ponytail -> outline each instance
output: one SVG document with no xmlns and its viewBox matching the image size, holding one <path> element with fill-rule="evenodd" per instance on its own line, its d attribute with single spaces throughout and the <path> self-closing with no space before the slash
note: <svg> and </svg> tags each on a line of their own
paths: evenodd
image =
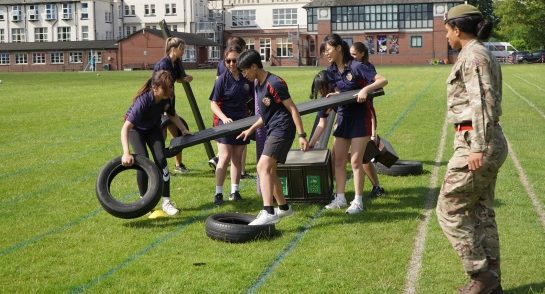
<svg viewBox="0 0 545 294">
<path fill-rule="evenodd" d="M 177 37 L 168 37 L 165 43 L 165 53 L 168 54 L 172 48 L 185 48 L 185 41 Z"/>
</svg>

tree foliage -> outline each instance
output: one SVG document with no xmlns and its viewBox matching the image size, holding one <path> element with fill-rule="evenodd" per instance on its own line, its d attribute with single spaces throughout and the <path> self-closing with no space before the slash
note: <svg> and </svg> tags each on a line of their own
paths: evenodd
<svg viewBox="0 0 545 294">
<path fill-rule="evenodd" d="M 545 48 L 545 0 L 497 0 L 494 4 L 494 12 L 497 16 L 499 20 L 496 27 L 496 32 L 502 40 L 508 41 L 520 50 L 533 50 Z"/>
</svg>

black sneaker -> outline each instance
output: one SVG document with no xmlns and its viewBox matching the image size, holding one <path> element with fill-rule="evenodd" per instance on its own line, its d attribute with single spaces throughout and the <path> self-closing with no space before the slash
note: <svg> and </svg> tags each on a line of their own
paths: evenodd
<svg viewBox="0 0 545 294">
<path fill-rule="evenodd" d="M 181 164 L 180 165 L 175 167 L 175 172 L 178 173 L 182 174 L 190 172 L 189 171 L 189 170 L 183 163 Z"/>
<path fill-rule="evenodd" d="M 217 205 L 222 205 L 223 203 L 223 194 L 221 193 L 219 193 L 215 195 L 214 200 L 214 204 Z"/>
<path fill-rule="evenodd" d="M 372 190 L 370 194 L 370 196 L 374 198 L 383 196 L 385 193 L 385 189 L 379 186 L 373 186 Z"/>
<path fill-rule="evenodd" d="M 241 201 L 242 199 L 242 198 L 239 192 L 237 191 L 235 192 L 230 194 L 229 199 L 229 200 L 234 201 Z"/>
<path fill-rule="evenodd" d="M 252 175 L 246 172 L 242 172 L 241 175 L 241 179 L 253 179 L 256 178 Z"/>
</svg>

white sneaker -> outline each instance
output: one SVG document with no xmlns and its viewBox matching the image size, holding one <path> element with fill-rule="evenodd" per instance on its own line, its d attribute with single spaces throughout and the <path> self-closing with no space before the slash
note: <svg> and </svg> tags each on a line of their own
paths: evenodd
<svg viewBox="0 0 545 294">
<path fill-rule="evenodd" d="M 275 214 L 280 218 L 287 217 L 293 215 L 293 211 L 291 207 L 290 205 L 288 210 L 282 210 L 278 208 L 275 208 Z"/>
<path fill-rule="evenodd" d="M 162 205 L 162 209 L 167 215 L 172 216 L 176 215 L 179 211 L 176 207 L 174 202 L 170 201 L 164 201 Z"/>
<path fill-rule="evenodd" d="M 350 206 L 346 211 L 347 214 L 357 214 L 363 212 L 363 205 L 360 203 L 355 202 L 357 201 L 352 201 Z"/>
<path fill-rule="evenodd" d="M 251 222 L 247 225 L 268 225 L 278 223 L 280 217 L 276 214 L 270 214 L 265 210 L 261 210 L 254 221 Z"/>
<path fill-rule="evenodd" d="M 324 207 L 327 209 L 339 209 L 347 206 L 346 199 L 344 198 L 337 197 L 337 195 L 335 195 L 335 198 L 329 204 Z"/>
</svg>

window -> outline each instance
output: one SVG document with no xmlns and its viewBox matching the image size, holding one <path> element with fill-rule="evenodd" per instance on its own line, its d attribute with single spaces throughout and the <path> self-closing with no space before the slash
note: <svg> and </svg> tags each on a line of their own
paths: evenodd
<svg viewBox="0 0 545 294">
<path fill-rule="evenodd" d="M 70 27 L 58 27 L 57 30 L 57 41 L 63 42 L 70 41 L 71 37 L 70 36 Z"/>
<path fill-rule="evenodd" d="M 168 15 L 176 15 L 176 4 L 174 3 L 168 3 L 166 4 L 165 5 L 165 14 Z"/>
<path fill-rule="evenodd" d="M 63 64 L 64 62 L 64 53 L 62 52 L 51 52 L 50 55 L 50 62 L 53 64 Z"/>
<path fill-rule="evenodd" d="M 15 53 L 15 64 L 28 64 L 27 53 Z"/>
<path fill-rule="evenodd" d="M 107 23 L 111 23 L 113 19 L 113 17 L 112 12 L 105 12 L 105 22 Z"/>
<path fill-rule="evenodd" d="M 4 10 L 0 8 L 0 21 L 4 21 L 5 19 L 5 14 Z"/>
<path fill-rule="evenodd" d="M 399 28 L 403 29 L 420 28 L 433 28 L 433 4 L 407 4 L 405 5 L 399 5 Z"/>
<path fill-rule="evenodd" d="M 183 61 L 186 62 L 196 62 L 196 53 L 195 46 L 193 45 L 186 45 L 184 52 Z"/>
<path fill-rule="evenodd" d="M 35 64 L 45 64 L 46 62 L 46 53 L 42 52 L 36 52 L 32 53 L 32 63 Z"/>
<path fill-rule="evenodd" d="M 155 14 L 155 4 L 149 4 L 151 5 L 146 4 L 145 6 L 144 4 L 144 12 L 145 16 L 154 16 Z"/>
<path fill-rule="evenodd" d="M 81 19 L 84 20 L 88 19 L 89 17 L 88 7 L 88 3 L 81 3 Z"/>
<path fill-rule="evenodd" d="M 62 12 L 63 14 L 62 19 L 66 20 L 71 19 L 72 19 L 72 4 L 70 3 L 63 3 L 62 6 Z"/>
<path fill-rule="evenodd" d="M 255 48 L 254 42 L 254 38 L 245 38 L 246 45 L 246 49 L 250 50 L 254 50 Z"/>
<path fill-rule="evenodd" d="M 175 32 L 179 30 L 178 29 L 177 25 L 169 25 L 169 28 L 171 32 Z"/>
<path fill-rule="evenodd" d="M 22 20 L 22 7 L 19 5 L 14 5 L 16 6 L 12 6 L 12 19 L 10 19 L 14 22 L 17 22 Z"/>
<path fill-rule="evenodd" d="M 56 20 L 57 18 L 57 6 L 54 4 L 46 4 L 46 9 L 45 7 L 46 15 L 46 20 Z"/>
<path fill-rule="evenodd" d="M 5 41 L 5 32 L 3 28 L 0 28 L 0 43 L 6 42 Z"/>
<path fill-rule="evenodd" d="M 294 25 L 298 24 L 297 23 L 297 9 L 295 8 L 290 8 L 288 9 L 273 9 L 273 26 Z"/>
<path fill-rule="evenodd" d="M 39 20 L 38 19 L 39 13 L 38 9 L 38 5 L 29 5 L 28 15 L 28 19 L 31 21 Z"/>
<path fill-rule="evenodd" d="M 134 16 L 136 15 L 135 10 L 135 5 L 125 5 L 125 16 Z"/>
<path fill-rule="evenodd" d="M 276 41 L 277 49 L 276 56 L 279 57 L 293 57 L 293 45 L 291 40 L 287 38 L 277 38 Z"/>
<path fill-rule="evenodd" d="M 0 65 L 9 65 L 10 63 L 9 53 L 0 53 Z"/>
<path fill-rule="evenodd" d="M 82 52 L 70 52 L 69 55 L 69 63 L 82 63 Z"/>
<path fill-rule="evenodd" d="M 422 36 L 411 36 L 411 47 L 422 47 Z"/>
<path fill-rule="evenodd" d="M 232 27 L 241 27 L 252 26 L 256 26 L 255 19 L 256 21 L 255 10 L 235 10 L 233 11 L 232 12 Z"/>
<path fill-rule="evenodd" d="M 137 31 L 137 27 L 135 26 L 127 26 L 126 29 L 126 34 L 127 36 L 132 34 L 136 32 Z"/>
<path fill-rule="evenodd" d="M 310 31 L 317 31 L 317 14 L 318 8 L 310 8 L 308 9 L 307 10 L 307 30 Z"/>
<path fill-rule="evenodd" d="M 34 34 L 35 42 L 47 42 L 48 36 L 48 28 L 46 27 L 36 27 L 34 30 Z"/>
<path fill-rule="evenodd" d="M 25 39 L 24 28 L 12 28 L 11 31 L 11 41 L 15 43 L 25 42 Z"/>
<path fill-rule="evenodd" d="M 81 37 L 82 40 L 89 40 L 89 27 L 87 26 L 82 26 L 81 29 L 82 36 Z"/>
<path fill-rule="evenodd" d="M 87 55 L 87 60 L 91 61 L 94 55 L 94 62 L 97 63 L 102 63 L 102 51 L 89 51 Z"/>
</svg>

